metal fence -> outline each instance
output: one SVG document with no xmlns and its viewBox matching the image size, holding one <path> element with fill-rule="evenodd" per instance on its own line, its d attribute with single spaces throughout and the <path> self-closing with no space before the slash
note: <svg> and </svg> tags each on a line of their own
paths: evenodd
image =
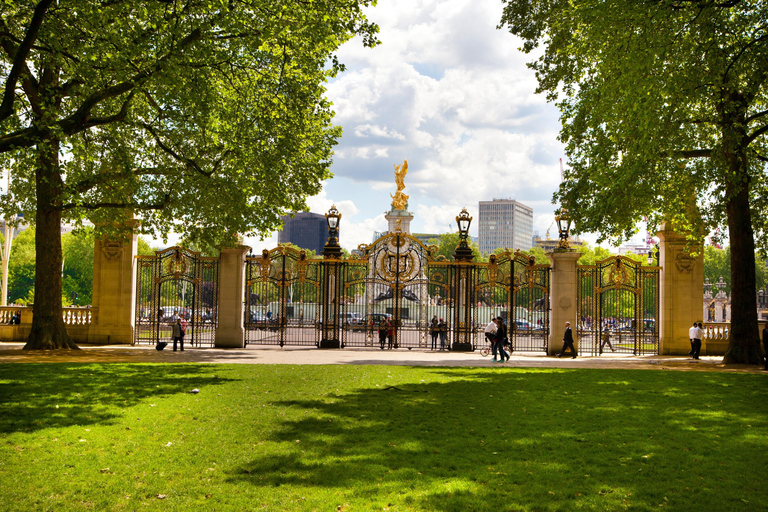
<svg viewBox="0 0 768 512">
<path fill-rule="evenodd" d="M 589 266 L 577 266 L 578 296 L 577 302 L 579 351 L 586 355 L 600 355 L 607 351 L 636 355 L 659 354 L 659 267 L 649 267 L 624 256 L 613 256 Z"/>
<path fill-rule="evenodd" d="M 179 317 L 186 327 L 185 342 L 193 346 L 214 346 L 218 315 L 219 258 L 202 257 L 199 253 L 178 246 L 159 251 L 153 256 L 137 256 L 136 297 L 136 310 L 134 336 L 134 344 L 156 344 L 160 341 L 172 342 L 172 323 Z"/>
</svg>

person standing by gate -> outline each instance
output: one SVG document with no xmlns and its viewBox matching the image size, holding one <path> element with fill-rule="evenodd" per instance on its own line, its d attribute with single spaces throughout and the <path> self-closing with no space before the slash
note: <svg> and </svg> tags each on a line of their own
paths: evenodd
<svg viewBox="0 0 768 512">
<path fill-rule="evenodd" d="M 390 315 L 386 320 L 387 329 L 388 347 L 390 349 L 394 348 L 397 349 L 398 347 L 397 342 L 396 344 L 394 340 L 395 334 L 395 327 L 393 318 Z"/>
<path fill-rule="evenodd" d="M 486 325 L 484 333 L 487 341 L 491 344 L 493 356 L 493 362 L 497 361 L 496 332 L 498 328 L 494 317 L 492 317 L 491 321 Z"/>
<path fill-rule="evenodd" d="M 562 357 L 567 349 L 570 349 L 573 359 L 577 358 L 577 352 L 574 345 L 574 340 L 572 334 L 572 330 L 570 326 L 570 322 L 565 322 L 565 329 L 563 341 L 563 347 L 560 353 L 557 357 Z"/>
<path fill-rule="evenodd" d="M 386 340 L 387 336 L 387 325 L 386 318 L 382 318 L 378 327 L 379 339 L 380 345 L 382 350 L 384 350 Z"/>
<path fill-rule="evenodd" d="M 432 341 L 432 350 L 437 350 L 437 340 L 439 333 L 438 319 L 436 315 L 434 315 L 431 321 L 430 329 L 430 333 Z"/>
<path fill-rule="evenodd" d="M 443 318 L 440 318 L 438 326 L 439 327 L 440 345 L 440 351 L 445 350 L 447 347 L 446 343 L 448 326 L 447 325 Z"/>
<path fill-rule="evenodd" d="M 183 326 L 182 328 L 181 319 L 177 317 L 175 321 L 172 326 L 173 347 L 173 351 L 177 351 L 177 342 L 179 343 L 181 351 L 184 351 L 184 338 L 185 332 Z"/>
</svg>

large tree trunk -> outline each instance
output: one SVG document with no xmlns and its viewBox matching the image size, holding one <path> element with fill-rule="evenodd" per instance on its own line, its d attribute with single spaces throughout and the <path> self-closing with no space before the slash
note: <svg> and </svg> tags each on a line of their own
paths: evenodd
<svg viewBox="0 0 768 512">
<path fill-rule="evenodd" d="M 36 173 L 36 197 L 37 201 L 35 242 L 36 254 L 35 293 L 31 331 L 24 349 L 79 349 L 67 333 L 62 314 L 62 272 L 61 211 L 59 206 L 62 183 L 58 162 L 59 140 L 50 139 L 40 145 Z"/>
<path fill-rule="evenodd" d="M 744 130 L 743 113 L 729 114 L 726 107 L 723 111 L 725 120 L 724 127 L 723 148 L 724 156 L 727 162 L 726 210 L 728 222 L 731 258 L 731 324 L 729 345 L 723 360 L 725 363 L 760 364 L 759 339 L 756 294 L 755 250 L 749 199 L 750 180 L 746 155 L 746 134 Z M 741 96 L 733 94 L 729 105 L 740 105 Z"/>
</svg>

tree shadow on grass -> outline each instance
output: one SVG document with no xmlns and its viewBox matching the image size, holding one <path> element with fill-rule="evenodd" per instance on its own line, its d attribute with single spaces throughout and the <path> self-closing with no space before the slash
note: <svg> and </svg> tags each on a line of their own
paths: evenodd
<svg viewBox="0 0 768 512">
<path fill-rule="evenodd" d="M 132 406 L 144 399 L 188 392 L 194 388 L 222 384 L 231 380 L 217 376 L 215 369 L 208 365 L 130 364 L 90 364 L 68 363 L 40 364 L 28 363 L 24 364 L 0 364 L 0 433 L 31 432 L 50 427 L 56 428 L 77 425 L 108 424 L 120 416 L 122 409 Z"/>
<path fill-rule="evenodd" d="M 265 487 L 277 487 L 341 489 L 348 498 L 366 502 L 371 510 L 393 504 L 428 510 L 658 510 L 660 506 L 692 511 L 705 502 L 711 510 L 732 509 L 734 497 L 743 494 L 753 503 L 765 502 L 765 469 L 750 470 L 750 462 L 734 457 L 734 453 L 757 453 L 764 447 L 758 437 L 744 431 L 744 424 L 765 432 L 768 406 L 754 403 L 754 392 L 765 385 L 760 376 L 643 371 L 580 370 L 489 371 L 429 369 L 444 382 L 408 383 L 362 389 L 340 396 L 287 401 L 276 404 L 312 414 L 284 422 L 278 432 L 265 440 L 277 443 L 278 449 L 266 450 L 229 474 L 230 480 Z"/>
</svg>

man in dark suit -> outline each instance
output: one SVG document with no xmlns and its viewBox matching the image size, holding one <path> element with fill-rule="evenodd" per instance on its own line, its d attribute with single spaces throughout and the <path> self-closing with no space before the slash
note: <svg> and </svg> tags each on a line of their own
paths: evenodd
<svg viewBox="0 0 768 512">
<path fill-rule="evenodd" d="M 768 370 L 768 323 L 766 323 L 762 332 L 763 338 L 763 343 L 765 354 L 765 363 L 764 370 Z"/>
<path fill-rule="evenodd" d="M 574 359 L 577 357 L 577 352 L 574 345 L 574 342 L 570 325 L 570 322 L 566 322 L 564 327 L 566 327 L 563 340 L 563 347 L 560 353 L 557 357 L 562 357 L 567 349 L 569 348 Z"/>
</svg>

